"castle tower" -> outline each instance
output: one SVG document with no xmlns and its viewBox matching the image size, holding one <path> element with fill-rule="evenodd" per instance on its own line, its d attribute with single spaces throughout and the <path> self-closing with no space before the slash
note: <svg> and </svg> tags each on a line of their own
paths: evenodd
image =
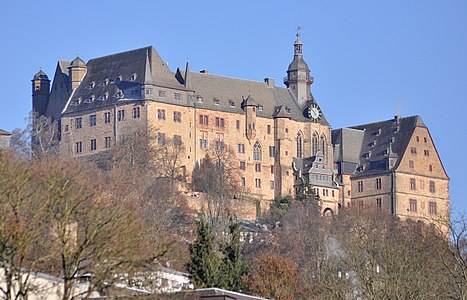
<svg viewBox="0 0 467 300">
<path fill-rule="evenodd" d="M 70 64 L 69 68 L 68 66 L 69 72 L 70 83 L 72 90 L 73 90 L 79 86 L 87 71 L 87 67 L 85 63 L 82 59 L 77 56 Z"/>
<path fill-rule="evenodd" d="M 254 139 L 256 136 L 256 111 L 257 105 L 251 94 L 245 99 L 244 98 L 243 107 L 243 108 L 246 114 L 246 127 L 245 125 L 246 132 L 246 136 L 250 141 Z"/>
<path fill-rule="evenodd" d="M 32 80 L 32 91 L 33 107 L 33 111 L 40 116 L 45 115 L 47 108 L 49 100 L 50 88 L 50 81 L 46 73 L 41 70 L 35 74 Z"/>
<path fill-rule="evenodd" d="M 292 92 L 295 96 L 300 107 L 304 108 L 308 99 L 310 98 L 310 87 L 313 82 L 313 78 L 310 75 L 310 71 L 308 66 L 306 62 L 304 61 L 302 52 L 303 48 L 303 44 L 300 38 L 300 33 L 298 32 L 296 33 L 297 38 L 294 44 L 294 58 L 292 62 L 289 66 L 287 72 L 287 77 L 284 78 L 284 83 Z"/>
</svg>

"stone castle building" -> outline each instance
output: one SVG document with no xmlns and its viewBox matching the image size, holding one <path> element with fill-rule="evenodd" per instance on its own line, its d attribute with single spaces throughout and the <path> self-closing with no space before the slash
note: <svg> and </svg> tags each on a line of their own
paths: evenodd
<svg viewBox="0 0 467 300">
<path fill-rule="evenodd" d="M 58 121 L 60 125 L 60 155 L 72 157 L 81 157 L 103 152 L 113 147 L 126 132 L 135 128 L 156 128 L 158 141 L 162 143 L 167 139 L 184 144 L 187 153 L 183 158 L 181 171 L 188 178 L 196 163 L 204 157 L 209 147 L 231 147 L 235 150 L 241 175 L 239 184 L 249 196 L 260 200 L 261 208 L 267 208 L 270 200 L 277 196 L 295 195 L 299 186 L 309 183 L 320 197 L 323 214 L 335 214 L 341 208 L 357 205 L 362 208 L 372 207 L 405 217 L 419 217 L 444 213 L 449 207 L 448 180 L 427 128 L 418 116 L 332 130 L 311 91 L 313 80 L 308 66 L 303 57 L 303 45 L 298 34 L 294 44 L 294 55 L 283 81 L 286 87 L 277 86 L 272 78 L 267 78 L 262 82 L 232 78 L 210 74 L 206 71 L 192 72 L 187 64 L 184 70 L 171 71 L 152 46 L 84 61 L 77 56 L 73 61 L 59 61 L 52 83 L 43 71 L 37 72 L 32 81 L 34 111 Z M 412 179 L 416 182 L 413 190 Z"/>
</svg>

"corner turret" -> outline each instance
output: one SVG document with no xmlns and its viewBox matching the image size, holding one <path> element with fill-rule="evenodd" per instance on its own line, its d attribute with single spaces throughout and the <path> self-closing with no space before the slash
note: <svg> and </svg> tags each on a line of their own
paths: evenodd
<svg viewBox="0 0 467 300">
<path fill-rule="evenodd" d="M 49 100 L 50 88 L 50 81 L 46 73 L 41 70 L 35 74 L 32 80 L 32 91 L 33 107 L 33 111 L 40 116 L 45 115 L 47 108 Z"/>
<path fill-rule="evenodd" d="M 85 62 L 78 56 L 70 63 L 70 64 L 68 68 L 69 69 L 69 73 L 70 83 L 72 90 L 73 90 L 79 86 L 83 79 L 87 71 L 87 67 Z"/>
<path fill-rule="evenodd" d="M 257 106 L 256 102 L 251 95 L 250 93 L 247 98 L 243 100 L 242 107 L 246 114 L 246 135 L 247 139 L 252 140 L 256 137 L 256 130 L 255 126 L 256 120 L 256 110 Z"/>
</svg>

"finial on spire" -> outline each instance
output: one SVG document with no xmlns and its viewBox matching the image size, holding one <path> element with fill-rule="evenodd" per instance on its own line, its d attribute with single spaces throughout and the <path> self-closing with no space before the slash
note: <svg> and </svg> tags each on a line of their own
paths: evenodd
<svg viewBox="0 0 467 300">
<path fill-rule="evenodd" d="M 296 28 L 297 33 L 296 34 L 297 38 L 301 37 L 300 36 L 300 31 L 302 27 L 303 26 L 298 25 Z"/>
</svg>

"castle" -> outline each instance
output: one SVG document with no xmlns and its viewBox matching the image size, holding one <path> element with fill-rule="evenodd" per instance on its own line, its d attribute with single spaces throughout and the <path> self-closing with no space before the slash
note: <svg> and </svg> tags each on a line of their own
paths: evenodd
<svg viewBox="0 0 467 300">
<path fill-rule="evenodd" d="M 52 118 L 60 123 L 60 156 L 81 157 L 107 151 L 115 145 L 124 134 L 133 128 L 157 128 L 157 140 L 162 143 L 168 138 L 184 144 L 186 151 L 181 170 L 186 176 L 205 155 L 210 144 L 220 148 L 227 144 L 235 150 L 241 175 L 239 185 L 265 209 L 274 197 L 297 194 L 297 188 L 306 183 L 319 195 L 323 214 L 335 214 L 341 209 L 352 206 L 362 209 L 377 209 L 404 218 L 424 220 L 449 213 L 449 180 L 427 128 L 419 116 L 399 117 L 385 121 L 333 130 L 311 91 L 313 80 L 308 66 L 303 57 L 303 44 L 298 33 L 293 46 L 294 55 L 283 81 L 286 87 L 279 87 L 271 77 L 261 82 L 232 78 L 210 74 L 207 70 L 192 73 L 187 62 L 185 69 L 171 70 L 152 46 L 84 61 L 78 57 L 71 61 L 58 61 L 52 84 L 45 72 L 39 71 L 32 80 L 33 110 L 38 114 Z"/>
</svg>

